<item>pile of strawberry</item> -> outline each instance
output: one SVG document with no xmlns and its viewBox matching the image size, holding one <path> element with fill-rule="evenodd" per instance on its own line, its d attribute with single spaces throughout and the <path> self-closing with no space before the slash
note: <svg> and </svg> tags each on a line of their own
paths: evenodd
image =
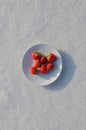
<svg viewBox="0 0 86 130">
<path fill-rule="evenodd" d="M 39 72 L 43 74 L 48 74 L 48 72 L 54 69 L 54 63 L 57 59 L 57 57 L 52 53 L 51 53 L 47 56 L 44 55 L 36 51 L 32 52 L 32 57 L 34 61 L 33 64 L 29 69 L 30 73 L 33 74 L 37 74 Z"/>
</svg>

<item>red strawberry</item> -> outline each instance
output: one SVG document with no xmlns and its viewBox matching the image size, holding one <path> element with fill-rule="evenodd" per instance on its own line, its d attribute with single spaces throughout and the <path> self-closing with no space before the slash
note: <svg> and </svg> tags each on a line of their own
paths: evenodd
<svg viewBox="0 0 86 130">
<path fill-rule="evenodd" d="M 56 61 L 57 57 L 52 53 L 50 53 L 47 58 L 48 62 L 51 63 Z"/>
<path fill-rule="evenodd" d="M 40 60 L 41 63 L 46 63 L 47 61 L 47 60 L 46 56 L 42 56 Z"/>
<path fill-rule="evenodd" d="M 36 60 L 40 60 L 41 56 L 41 54 L 39 52 L 35 51 L 33 52 L 32 53 L 32 58 Z"/>
<path fill-rule="evenodd" d="M 48 73 L 47 66 L 46 65 L 42 65 L 40 69 L 40 72 L 43 74 L 47 74 Z"/>
<path fill-rule="evenodd" d="M 36 67 L 32 66 L 31 66 L 29 70 L 31 74 L 37 74 L 38 71 Z"/>
<path fill-rule="evenodd" d="M 47 70 L 49 70 L 49 71 L 54 69 L 54 64 L 52 63 L 48 63 L 47 66 Z"/>
<path fill-rule="evenodd" d="M 34 63 L 34 67 L 38 68 L 39 67 L 41 66 L 41 62 L 39 60 L 35 60 Z"/>
</svg>

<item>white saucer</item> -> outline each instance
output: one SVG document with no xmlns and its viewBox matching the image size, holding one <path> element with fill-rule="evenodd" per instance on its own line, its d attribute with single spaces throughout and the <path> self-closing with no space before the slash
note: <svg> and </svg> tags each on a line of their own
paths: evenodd
<svg viewBox="0 0 86 130">
<path fill-rule="evenodd" d="M 56 49 L 51 47 L 51 46 L 44 44 L 38 44 L 36 45 L 35 45 L 28 49 L 28 50 L 25 54 L 23 58 L 22 64 L 23 70 L 23 71 L 25 75 L 28 79 L 29 80 L 33 82 L 33 84 L 43 85 L 47 85 L 52 83 L 53 82 L 58 78 L 61 73 L 62 69 L 62 59 L 59 53 Z M 57 57 L 57 59 L 55 63 L 55 67 L 54 70 L 53 70 L 47 74 L 46 75 L 39 73 L 36 75 L 34 75 L 30 74 L 29 69 L 32 65 L 33 63 L 32 55 L 31 55 L 33 51 L 40 51 L 38 52 L 42 53 L 47 56 L 50 52 L 54 53 Z"/>
</svg>

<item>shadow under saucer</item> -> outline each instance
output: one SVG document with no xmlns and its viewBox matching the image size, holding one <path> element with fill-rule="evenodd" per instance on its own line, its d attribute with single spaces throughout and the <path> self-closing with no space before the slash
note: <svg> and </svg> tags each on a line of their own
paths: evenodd
<svg viewBox="0 0 86 130">
<path fill-rule="evenodd" d="M 62 72 L 58 79 L 54 82 L 51 84 L 44 86 L 45 88 L 52 91 L 59 90 L 63 89 L 64 88 L 69 84 L 73 77 L 76 69 L 76 66 L 71 56 L 65 52 L 60 50 L 59 51 L 60 55 L 61 54 L 63 62 L 63 67 Z"/>
</svg>

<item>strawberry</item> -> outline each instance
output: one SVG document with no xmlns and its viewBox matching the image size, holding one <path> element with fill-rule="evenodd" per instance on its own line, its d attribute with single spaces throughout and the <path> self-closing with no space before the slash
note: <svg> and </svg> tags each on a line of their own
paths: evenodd
<svg viewBox="0 0 86 130">
<path fill-rule="evenodd" d="M 41 54 L 39 52 L 35 51 L 33 52 L 32 53 L 32 58 L 36 60 L 40 60 L 41 56 Z"/>
<path fill-rule="evenodd" d="M 47 70 L 49 71 L 54 69 L 54 64 L 52 63 L 48 63 L 47 66 Z"/>
<path fill-rule="evenodd" d="M 47 63 L 47 57 L 46 56 L 42 56 L 40 60 L 40 62 L 44 64 L 45 63 Z"/>
<path fill-rule="evenodd" d="M 57 57 L 52 53 L 50 53 L 47 58 L 48 62 L 51 63 L 56 61 Z"/>
<path fill-rule="evenodd" d="M 46 74 L 48 73 L 47 66 L 46 65 L 43 65 L 41 66 L 39 71 L 41 72 L 39 73 Z"/>
<path fill-rule="evenodd" d="M 29 70 L 31 74 L 37 74 L 38 72 L 37 68 L 33 66 L 31 66 Z"/>
<path fill-rule="evenodd" d="M 39 60 L 35 60 L 34 63 L 34 67 L 38 68 L 39 67 L 41 66 L 41 62 Z"/>
</svg>

